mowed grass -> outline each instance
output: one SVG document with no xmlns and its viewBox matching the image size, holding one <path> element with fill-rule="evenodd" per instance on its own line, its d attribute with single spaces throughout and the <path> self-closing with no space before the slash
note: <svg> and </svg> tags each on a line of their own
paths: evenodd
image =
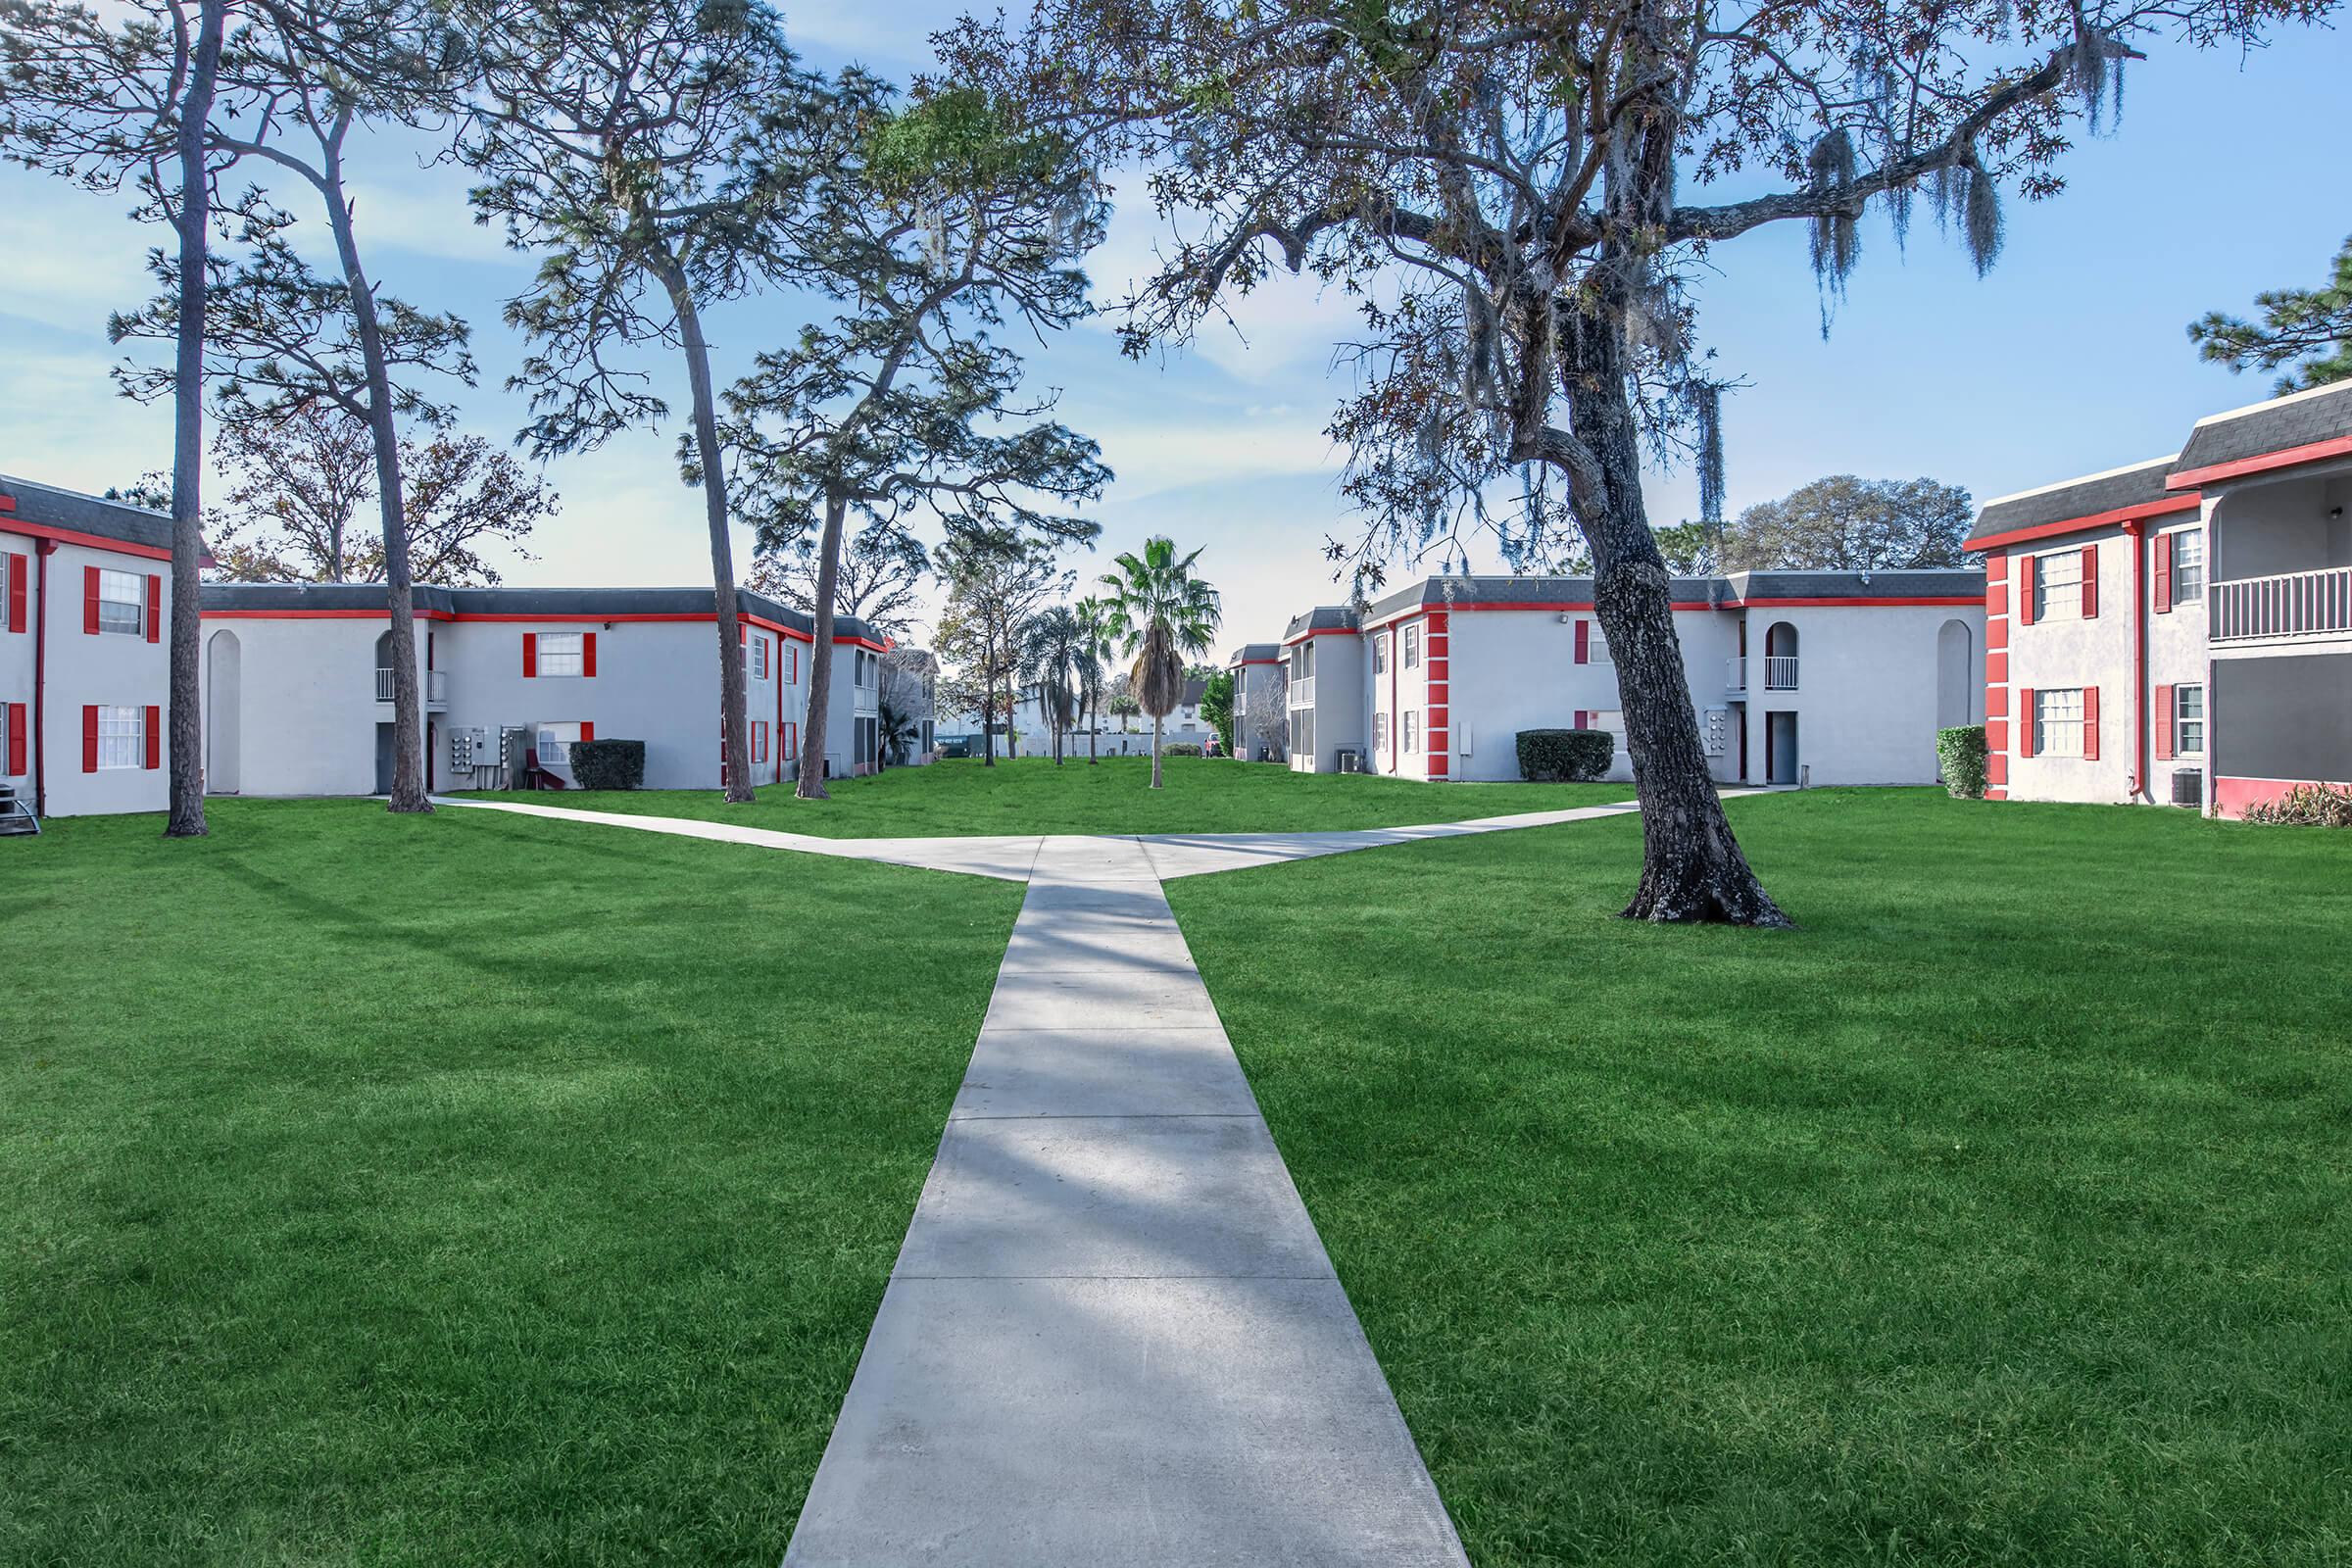
<svg viewBox="0 0 2352 1568">
<path fill-rule="evenodd" d="M 2166 810 L 1958 803 L 1930 792 L 1820 792 L 1733 802 L 1741 842 L 1802 929 L 1788 934 L 1644 927 L 1613 919 L 1636 881 L 1640 826 L 1631 818 L 1402 848 L 1169 884 L 1169 894 L 1277 1138 L 1478 1564 L 2344 1564 L 2352 1551 L 2352 834 L 2210 823 Z"/>
<path fill-rule="evenodd" d="M 209 841 L 164 844 L 156 817 L 58 821 L 44 839 L 0 841 L 0 1562 L 16 1564 L 776 1563 L 860 1350 L 983 1011 L 1022 890 L 1006 884 L 468 811 L 396 819 L 369 803 L 214 804 Z"/>
<path fill-rule="evenodd" d="M 825 837 L 927 837 L 1048 834 L 1128 834 L 1315 831 L 1398 826 L 1630 801 L 1632 784 L 1449 784 L 1442 786 L 1379 775 L 1298 774 L 1281 765 L 1188 758 L 1163 759 L 1163 788 L 1149 790 L 1150 759 L 1106 758 L 1091 766 L 1082 754 L 1057 767 L 1049 760 L 954 760 L 829 782 L 830 801 L 799 801 L 791 783 L 761 787 L 756 806 L 729 806 L 713 791 L 569 792 L 485 792 L 487 797 L 584 808 L 713 819 Z"/>
</svg>

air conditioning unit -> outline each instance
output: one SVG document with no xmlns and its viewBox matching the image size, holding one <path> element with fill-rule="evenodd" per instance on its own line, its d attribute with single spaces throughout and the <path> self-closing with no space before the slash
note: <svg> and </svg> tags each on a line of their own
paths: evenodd
<svg viewBox="0 0 2352 1568">
<path fill-rule="evenodd" d="M 1361 750 L 1350 748 L 1342 748 L 1337 751 L 1337 770 L 1342 773 L 1360 773 L 1364 771 Z"/>
<path fill-rule="evenodd" d="M 2202 808 L 2204 804 L 2204 776 L 2201 769 L 2180 769 L 2172 774 L 2172 804 L 2180 807 Z"/>
</svg>

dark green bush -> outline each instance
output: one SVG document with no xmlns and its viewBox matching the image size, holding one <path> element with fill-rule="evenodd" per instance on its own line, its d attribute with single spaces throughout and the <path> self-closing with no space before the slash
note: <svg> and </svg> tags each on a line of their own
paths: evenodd
<svg viewBox="0 0 2352 1568">
<path fill-rule="evenodd" d="M 1185 757 L 1199 758 L 1203 755 L 1202 745 L 1197 743 L 1165 743 L 1160 750 L 1162 758 Z"/>
<path fill-rule="evenodd" d="M 1980 799 L 1984 795 L 1987 781 L 1987 740 L 1984 725 L 1971 725 L 1940 729 L 1937 734 L 1937 755 L 1942 778 L 1950 795 L 1955 798 Z"/>
<path fill-rule="evenodd" d="M 1517 757 L 1522 776 L 1529 781 L 1588 781 L 1602 778 L 1614 760 L 1614 737 L 1609 731 L 1593 729 L 1542 729 L 1517 732 Z"/>
<path fill-rule="evenodd" d="M 639 740 L 600 739 L 572 743 L 569 749 L 569 759 L 574 779 L 580 788 L 588 790 L 635 790 L 643 785 L 645 770 L 645 743 Z"/>
<path fill-rule="evenodd" d="M 2278 799 L 2247 806 L 2242 818 L 2249 822 L 2281 825 L 2306 825 L 2352 828 L 2352 790 L 2321 783 L 2295 784 Z"/>
</svg>

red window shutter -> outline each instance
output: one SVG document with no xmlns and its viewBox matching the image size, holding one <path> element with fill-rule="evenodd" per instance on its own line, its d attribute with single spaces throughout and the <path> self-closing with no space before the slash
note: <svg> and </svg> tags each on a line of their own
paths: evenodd
<svg viewBox="0 0 2352 1568">
<path fill-rule="evenodd" d="M 1588 710 L 1577 710 L 1574 715 L 1574 727 L 1581 730 L 1587 728 L 1589 715 Z"/>
<path fill-rule="evenodd" d="M 144 709 L 143 723 L 145 751 L 144 765 L 147 770 L 155 770 L 161 766 L 162 737 L 161 710 L 153 705 Z"/>
<path fill-rule="evenodd" d="M 2017 753 L 2020 758 L 2032 758 L 2034 754 L 2034 736 L 2036 720 L 2035 694 L 2034 688 L 2020 688 L 2018 712 L 2016 717 Z"/>
<path fill-rule="evenodd" d="M 7 623 L 9 632 L 23 633 L 26 628 L 29 564 L 28 558 L 21 554 L 13 554 L 7 557 L 8 579 Z"/>
<path fill-rule="evenodd" d="M 2173 608 L 2174 568 L 2174 534 L 2157 534 L 2153 542 L 2154 571 L 2153 610 L 2158 613 L 2169 613 Z"/>
<path fill-rule="evenodd" d="M 93 773 L 98 770 L 99 733 L 98 707 L 85 705 L 82 710 L 82 772 Z"/>
<path fill-rule="evenodd" d="M 2154 704 L 2156 710 L 2156 732 L 2155 755 L 2161 761 L 2175 759 L 2176 750 L 2174 686 L 2159 685 L 2154 688 Z"/>
<path fill-rule="evenodd" d="M 2082 695 L 2082 711 L 2083 759 L 2096 761 L 2100 757 L 2099 712 L 2099 690 L 2096 686 L 2084 688 Z"/>
<path fill-rule="evenodd" d="M 2082 616 L 2085 619 L 2097 618 L 2098 611 L 2098 559 L 2096 545 L 2083 547 L 2082 554 Z"/>
<path fill-rule="evenodd" d="M 100 569 L 93 565 L 84 565 L 84 634 L 98 634 L 100 622 Z"/>
<path fill-rule="evenodd" d="M 582 669 L 584 677 L 594 677 L 597 673 L 597 635 L 594 631 L 583 634 L 583 655 Z"/>
<path fill-rule="evenodd" d="M 12 775 L 24 775 L 27 769 L 26 705 L 10 703 L 7 710 L 8 744 L 7 749 L 7 771 Z"/>
<path fill-rule="evenodd" d="M 146 577 L 146 639 L 151 645 L 161 641 L 161 620 L 162 579 L 160 575 L 151 574 Z"/>
<path fill-rule="evenodd" d="M 1589 662 L 1591 621 L 1580 619 L 1575 623 L 1574 636 L 1574 663 L 1585 664 Z"/>
<path fill-rule="evenodd" d="M 2032 625 L 2034 618 L 2034 599 L 2037 575 L 2034 556 L 2020 557 L 2017 586 L 2017 622 L 2022 625 Z"/>
<path fill-rule="evenodd" d="M 579 741 L 586 742 L 592 742 L 595 738 L 595 724 L 591 721 L 581 721 Z"/>
<path fill-rule="evenodd" d="M 537 672 L 537 657 L 536 638 L 537 634 L 527 632 L 522 634 L 522 673 L 525 678 L 534 678 Z"/>
</svg>

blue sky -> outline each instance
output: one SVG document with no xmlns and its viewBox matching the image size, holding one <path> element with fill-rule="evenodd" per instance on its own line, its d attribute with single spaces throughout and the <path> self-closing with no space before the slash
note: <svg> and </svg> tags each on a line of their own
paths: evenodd
<svg viewBox="0 0 2352 1568">
<path fill-rule="evenodd" d="M 2306 31 L 2254 54 L 2163 52 L 2132 69 L 2121 134 L 2081 144 L 2063 163 L 2071 190 L 2049 203 L 2011 202 L 2002 263 L 1983 280 L 1923 217 L 1902 253 L 1882 224 L 1866 230 L 1863 259 L 1825 343 L 1801 225 L 1763 230 L 1720 249 L 1703 292 L 1702 338 L 1747 386 L 1726 401 L 1728 478 L 1733 511 L 1832 471 L 1956 482 L 1982 498 L 2174 450 L 2197 416 L 2266 397 L 2268 377 L 2235 377 L 2196 360 L 2182 327 L 2209 307 L 2244 311 L 2259 288 L 2315 282 L 2352 225 L 2352 162 L 2342 157 L 2341 85 L 2352 74 L 2352 39 Z M 1030 359 L 1035 382 L 1063 389 L 1062 417 L 1101 442 L 1119 479 L 1094 514 L 1105 527 L 1100 551 L 1071 559 L 1083 581 L 1104 568 L 1101 556 L 1159 531 L 1205 549 L 1201 564 L 1226 595 L 1226 644 L 1276 636 L 1292 612 L 1338 596 L 1319 546 L 1347 524 L 1324 424 L 1345 384 L 1330 372 L 1331 347 L 1353 323 L 1346 302 L 1288 279 L 1236 309 L 1245 334 L 1213 330 L 1190 351 L 1140 365 L 1121 358 L 1107 322 L 1069 333 Z M 146 295 L 143 255 L 156 236 L 121 217 L 124 205 L 15 168 L 0 172 L 0 470 L 94 491 L 169 464 L 169 416 L 113 394 L 105 318 Z M 469 220 L 459 173 L 419 166 L 414 146 L 376 143 L 360 158 L 361 230 L 387 289 L 473 321 L 484 385 L 459 394 L 464 427 L 505 441 L 521 421 L 520 401 L 499 389 L 520 351 L 498 318 L 529 267 Z M 698 498 L 676 482 L 673 430 L 633 435 L 549 466 L 565 508 L 508 580 L 551 584 L 697 583 L 709 570 Z M 856 59 L 902 77 L 920 65 L 926 32 L 956 5 L 787 4 L 787 28 L 813 65 Z M 798 327 L 790 301 L 725 305 L 709 322 L 724 375 Z M 1148 264 L 1156 227 L 1146 204 L 1125 203 L 1091 269 L 1104 296 Z M 1671 522 L 1695 510 L 1689 474 L 1665 471 L 1647 484 L 1653 521 Z"/>
</svg>

